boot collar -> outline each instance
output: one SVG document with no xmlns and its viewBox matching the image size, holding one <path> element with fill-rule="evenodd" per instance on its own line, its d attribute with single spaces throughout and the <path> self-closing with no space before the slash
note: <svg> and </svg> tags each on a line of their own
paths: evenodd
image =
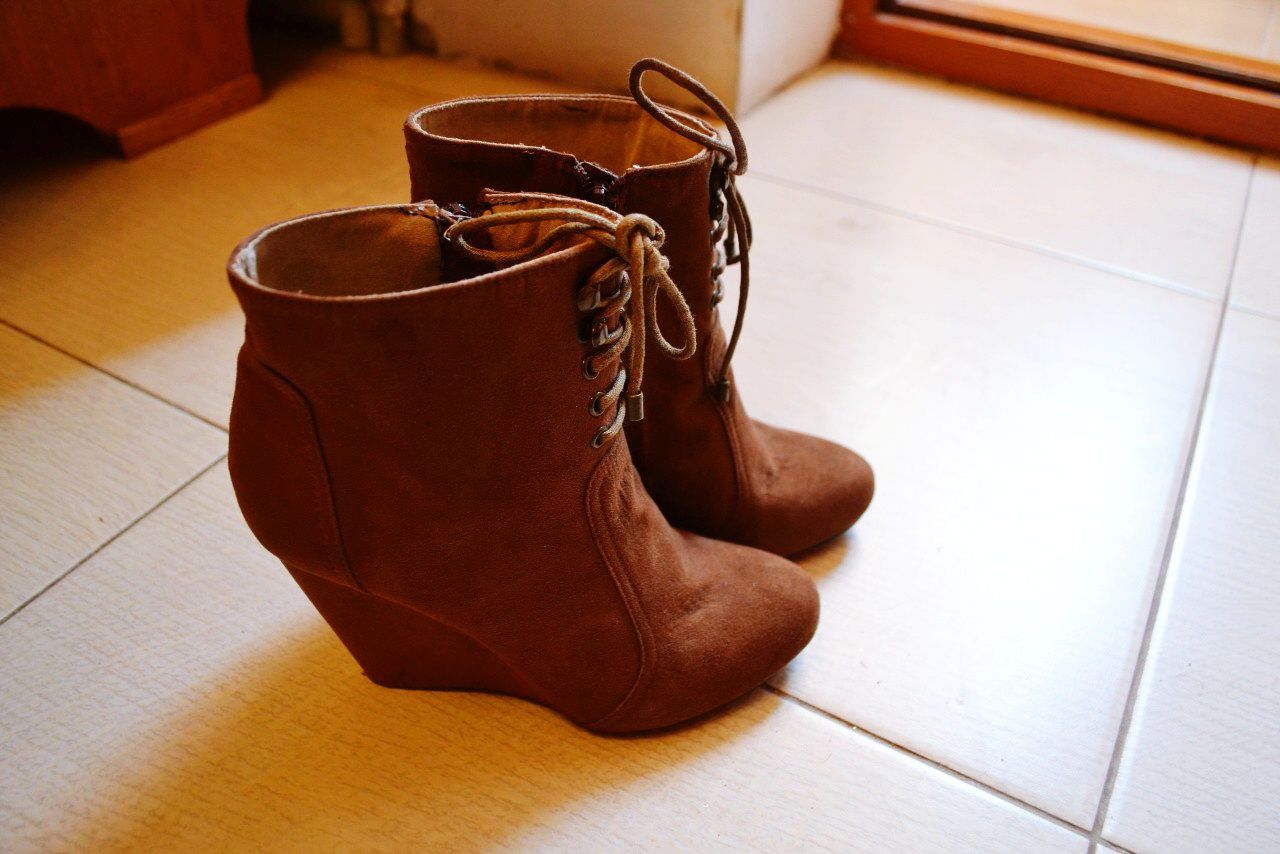
<svg viewBox="0 0 1280 854">
<path fill-rule="evenodd" d="M 452 158 L 473 154 L 505 155 L 540 160 L 553 170 L 568 175 L 581 190 L 580 197 L 612 208 L 623 185 L 636 179 L 705 174 L 714 155 L 705 148 L 663 127 L 630 97 L 609 95 L 549 95 L 489 96 L 456 99 L 425 107 L 411 114 L 405 123 L 406 135 L 432 145 L 453 149 Z M 685 112 L 669 109 L 670 113 L 706 134 L 716 133 L 705 121 Z M 582 129 L 598 123 L 599 133 L 594 137 Z M 618 124 L 629 124 L 629 132 L 618 133 Z M 641 143 L 632 142 L 640 132 Z"/>
</svg>

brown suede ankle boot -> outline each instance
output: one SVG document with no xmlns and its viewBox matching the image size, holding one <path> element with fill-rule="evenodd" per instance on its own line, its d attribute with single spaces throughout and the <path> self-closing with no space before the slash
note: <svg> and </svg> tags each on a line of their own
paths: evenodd
<svg viewBox="0 0 1280 854">
<path fill-rule="evenodd" d="M 548 192 L 590 200 L 624 213 L 641 212 L 666 228 L 670 271 L 693 313 L 699 354 L 689 361 L 655 360 L 645 383 L 653 414 L 627 428 L 636 465 L 648 490 L 673 525 L 785 555 L 804 550 L 849 528 L 868 506 L 875 486 L 871 469 L 859 455 L 833 443 L 751 420 L 734 388 L 729 364 L 740 333 L 748 295 L 750 226 L 734 181 L 746 168 L 746 148 L 729 111 L 697 82 L 657 60 L 642 60 L 632 71 L 632 98 L 603 95 L 490 97 L 456 100 L 425 108 L 410 116 L 405 129 L 413 198 L 470 205 L 484 188 Z M 711 127 L 693 116 L 653 104 L 640 84 L 646 70 L 657 70 L 699 95 L 730 129 L 733 144 L 723 143 Z M 733 335 L 727 344 L 716 311 L 725 263 L 740 260 L 742 287 Z M 674 318 L 666 308 L 658 310 L 665 324 Z"/>
<path fill-rule="evenodd" d="M 594 731 L 621 732 L 663 727 L 700 715 L 754 688 L 804 648 L 817 623 L 815 586 L 798 567 L 772 554 L 671 529 L 650 499 L 632 465 L 622 421 L 643 416 L 644 343 L 658 341 L 657 362 L 688 357 L 695 342 L 662 332 L 693 324 L 658 251 L 663 235 L 656 223 L 572 200 L 494 193 L 482 218 L 457 218 L 431 204 L 371 207 L 316 214 L 270 226 L 242 242 L 229 261 L 229 277 L 247 320 L 231 420 L 230 470 L 244 516 L 261 543 L 279 557 L 372 680 L 393 687 L 490 691 L 541 702 Z M 673 323 L 662 328 L 649 308 L 670 299 Z"/>
</svg>

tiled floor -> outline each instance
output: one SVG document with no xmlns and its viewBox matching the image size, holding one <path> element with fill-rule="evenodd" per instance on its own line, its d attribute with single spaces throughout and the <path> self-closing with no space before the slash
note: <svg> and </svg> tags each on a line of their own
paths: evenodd
<svg viewBox="0 0 1280 854">
<path fill-rule="evenodd" d="M 857 530 L 802 559 L 821 587 L 824 618 L 812 646 L 766 688 L 697 727 L 622 741 L 587 735 L 533 704 L 493 697 L 385 691 L 366 682 L 290 581 L 243 527 L 221 460 L 240 320 L 220 269 L 232 244 L 259 224 L 312 209 L 406 197 L 399 122 L 412 107 L 453 94 L 547 89 L 547 83 L 411 57 L 392 62 L 287 44 L 272 48 L 273 92 L 264 105 L 127 164 L 56 146 L 37 161 L 0 165 L 0 628 L 0 848 L 11 850 L 462 848 L 1087 851 L 1274 850 L 1280 847 L 1280 586 L 1280 162 L 895 72 L 830 63 L 746 118 L 753 170 L 744 187 L 757 225 L 756 288 L 736 371 L 755 416 L 837 438 L 865 452 L 878 469 L 877 501 Z"/>
</svg>

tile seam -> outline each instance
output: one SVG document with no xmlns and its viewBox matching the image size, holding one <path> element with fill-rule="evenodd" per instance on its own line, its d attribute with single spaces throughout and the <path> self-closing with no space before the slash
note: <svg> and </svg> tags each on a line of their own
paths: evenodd
<svg viewBox="0 0 1280 854">
<path fill-rule="evenodd" d="M 1230 309 L 1231 291 L 1243 241 L 1243 233 L 1258 162 L 1256 155 L 1251 162 L 1250 177 L 1241 207 L 1233 255 L 1227 277 L 1227 288 L 1222 298 L 1214 339 L 1200 389 L 1198 408 L 1193 424 L 1175 502 L 1167 529 L 1160 567 L 1152 593 L 1137 657 L 1126 695 L 1126 699 L 1090 835 L 1088 854 L 1095 854 L 1102 839 L 1124 753 L 1132 726 L 1134 713 L 1144 678 L 1171 564 L 1182 527 L 1181 523 L 1186 506 L 1188 488 L 1200 449 L 1200 440 L 1220 354 L 1225 325 Z"/>
</svg>

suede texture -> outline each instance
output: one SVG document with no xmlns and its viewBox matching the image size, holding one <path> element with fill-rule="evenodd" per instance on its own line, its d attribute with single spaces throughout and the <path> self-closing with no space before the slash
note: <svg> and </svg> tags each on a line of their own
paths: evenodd
<svg viewBox="0 0 1280 854">
<path fill-rule="evenodd" d="M 828 441 L 758 423 L 747 416 L 736 388 L 728 401 L 720 402 L 712 391 L 727 344 L 712 297 L 712 155 L 659 124 L 629 98 L 603 95 L 571 96 L 535 95 L 461 99 L 424 108 L 409 117 L 405 129 L 412 198 L 470 205 L 485 188 L 554 193 L 600 202 L 622 213 L 644 213 L 661 223 L 668 237 L 662 251 L 670 259 L 672 276 L 694 312 L 699 353 L 684 363 L 665 359 L 654 350 L 647 359 L 645 420 L 626 426 L 634 461 L 650 494 L 674 526 L 781 554 L 795 554 L 841 533 L 860 517 L 871 501 L 875 483 L 871 468 L 858 454 Z M 671 110 L 690 124 L 710 133 L 712 128 L 693 116 Z M 673 329 L 669 308 L 659 302 L 665 329 Z"/>
<path fill-rule="evenodd" d="M 577 290 L 609 254 L 595 242 L 568 245 L 516 266 L 450 281 L 452 245 L 440 241 L 433 204 L 352 209 L 308 216 L 263 229 L 236 248 L 227 271 L 247 320 L 231 420 L 230 471 L 244 518 L 266 548 L 278 555 L 372 679 L 396 687 L 483 690 L 513 694 L 548 705 L 583 726 L 610 733 L 665 727 L 702 714 L 750 690 L 792 658 L 813 635 L 818 611 L 816 589 L 800 568 L 772 554 L 673 530 L 645 491 L 631 462 L 625 434 L 596 449 L 590 441 L 609 415 L 592 416 L 589 401 L 612 377 L 583 378 Z"/>
</svg>

